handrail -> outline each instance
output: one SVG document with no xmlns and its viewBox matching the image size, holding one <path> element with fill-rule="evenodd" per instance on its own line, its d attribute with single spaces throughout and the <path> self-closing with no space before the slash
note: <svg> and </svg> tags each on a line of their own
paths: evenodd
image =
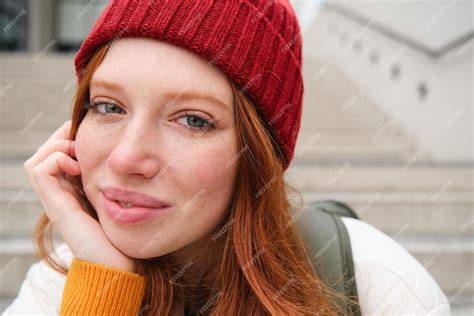
<svg viewBox="0 0 474 316">
<path fill-rule="evenodd" d="M 425 54 L 433 58 L 439 58 L 458 47 L 463 45 L 474 38 L 474 31 L 471 30 L 451 41 L 437 50 L 432 49 L 412 39 L 392 30 L 392 29 L 386 27 L 379 23 L 373 23 L 372 19 L 360 14 L 347 9 L 333 2 L 331 2 L 322 7 L 333 11 L 341 15 L 356 21 L 357 22 L 364 25 L 370 25 L 370 28 L 388 37 L 398 41 L 405 45 Z"/>
</svg>

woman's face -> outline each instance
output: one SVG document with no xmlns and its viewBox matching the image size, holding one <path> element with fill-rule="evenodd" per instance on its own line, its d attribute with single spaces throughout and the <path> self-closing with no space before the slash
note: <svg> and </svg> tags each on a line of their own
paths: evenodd
<svg viewBox="0 0 474 316">
<path fill-rule="evenodd" d="M 113 43 L 102 62 L 94 74 L 90 86 L 90 103 L 106 102 L 89 110 L 79 127 L 76 138 L 76 156 L 82 171 L 81 178 L 85 194 L 97 212 L 100 223 L 105 233 L 114 246 L 130 257 L 139 258 L 157 257 L 183 248 L 187 251 L 198 248 L 212 237 L 212 232 L 221 222 L 229 210 L 234 190 L 237 163 L 231 163 L 237 152 L 234 118 L 233 97 L 231 87 L 224 74 L 201 57 L 187 50 L 165 42 L 144 38 L 123 38 Z M 143 222 L 130 224 L 118 221 L 106 211 L 102 189 L 110 186 L 142 193 L 166 202 L 171 206 L 161 215 Z M 217 124 L 211 129 L 206 121 Z"/>
</svg>

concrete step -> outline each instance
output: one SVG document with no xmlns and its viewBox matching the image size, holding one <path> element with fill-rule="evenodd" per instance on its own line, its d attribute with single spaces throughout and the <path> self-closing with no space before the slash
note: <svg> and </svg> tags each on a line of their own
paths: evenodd
<svg viewBox="0 0 474 316">
<path fill-rule="evenodd" d="M 353 115 L 357 114 L 370 120 L 383 118 L 385 114 L 378 108 L 375 105 L 369 97 L 358 90 L 352 92 L 347 90 L 335 92 L 324 90 L 320 87 L 316 87 L 305 90 L 304 101 L 305 106 L 310 107 L 316 110 L 323 111 L 337 115 Z"/>
<path fill-rule="evenodd" d="M 390 117 L 373 105 L 367 97 L 358 97 L 353 94 L 346 92 L 342 94 L 336 95 L 327 91 L 322 91 L 318 88 L 316 89 L 305 91 L 303 105 L 303 114 L 302 118 L 303 122 L 321 117 L 325 117 L 354 119 L 358 119 L 369 124 L 373 122 L 380 124 L 389 119 Z"/>
<path fill-rule="evenodd" d="M 2 74 L 0 81 L 0 89 L 4 88 L 9 91 L 7 95 L 20 96 L 24 95 L 20 92 L 27 90 L 32 92 L 32 94 L 37 94 L 43 92 L 45 87 L 50 89 L 57 88 L 59 83 L 66 82 L 75 78 L 75 74 L 71 71 L 63 72 L 48 73 L 41 71 L 43 72 L 37 72 L 18 74 L 14 75 Z"/>
<path fill-rule="evenodd" d="M 365 129 L 356 128 L 320 129 L 312 128 L 317 131 L 311 132 L 306 129 L 301 131 L 298 137 L 295 150 L 295 156 L 304 160 L 317 160 L 323 156 L 332 155 L 333 158 L 361 158 L 366 157 L 384 159 L 407 159 L 412 156 L 415 150 L 414 146 L 401 136 L 392 131 L 382 133 Z M 426 159 L 426 157 L 420 157 L 420 159 Z"/>
<path fill-rule="evenodd" d="M 334 64 L 311 59 L 304 61 L 303 72 L 305 80 L 305 87 L 304 104 L 302 120 L 302 134 L 306 132 L 314 134 L 318 131 L 323 131 L 323 135 L 331 135 L 326 129 L 335 127 L 346 128 L 356 135 L 363 135 L 367 130 L 371 131 L 363 139 L 366 145 L 360 148 L 357 139 L 354 143 L 350 137 L 345 139 L 349 144 L 344 143 L 340 150 L 333 147 L 323 148 L 324 144 L 314 145 L 314 154 L 310 148 L 307 158 L 320 159 L 327 159 L 331 156 L 341 158 L 353 158 L 360 159 L 364 158 L 385 160 L 390 159 L 406 159 L 416 152 L 418 146 L 393 120 L 378 107 L 365 91 Z M 300 135 L 300 138 L 305 139 L 305 135 Z M 300 143 L 305 141 L 299 139 Z"/>
<path fill-rule="evenodd" d="M 365 120 L 358 120 L 353 118 L 347 119 L 337 116 L 329 115 L 325 115 L 315 110 L 313 114 L 309 114 L 302 119 L 301 128 L 302 131 L 309 131 L 329 129 L 348 129 L 375 130 L 382 129 L 386 123 L 386 122 L 382 120 L 379 122 L 372 121 L 368 122 Z"/>
<path fill-rule="evenodd" d="M 385 115 L 364 90 L 362 90 L 359 84 L 352 79 L 334 63 L 321 61 L 307 58 L 304 62 L 303 69 L 303 74 L 305 82 L 305 93 L 304 97 L 306 109 L 307 107 L 311 108 L 331 110 L 338 115 L 361 113 L 368 121 L 385 116 Z"/>
<path fill-rule="evenodd" d="M 6 93 L 2 96 L 5 103 L 9 103 L 10 99 L 23 98 L 30 96 L 34 96 L 41 97 L 41 94 L 50 95 L 53 93 L 60 92 L 63 86 L 70 81 L 77 81 L 74 73 L 69 73 L 53 74 L 43 74 L 36 76 L 31 76 L 24 78 L 28 74 L 23 74 L 23 77 L 14 78 L 10 77 L 3 77 L 0 83 L 0 88 L 4 87 Z"/>
<path fill-rule="evenodd" d="M 455 299 L 457 295 L 461 292 L 466 295 L 474 295 L 474 245 L 472 236 L 466 237 L 453 236 L 451 237 L 429 236 L 405 235 L 402 231 L 390 237 L 398 242 L 422 264 L 430 273 L 451 300 Z M 457 273 L 452 273 L 454 268 Z"/>
<path fill-rule="evenodd" d="M 71 118 L 71 114 L 72 108 L 70 104 L 71 99 L 66 97 L 61 98 L 58 94 L 58 98 L 51 98 L 48 102 L 55 105 L 55 109 L 49 105 L 43 105 L 47 102 L 38 103 L 36 108 L 26 112 L 17 113 L 14 115 L 6 115 L 1 117 L 0 121 L 2 125 L 0 132 L 2 136 L 0 140 L 1 151 L 0 155 L 5 156 L 15 156 L 15 149 L 18 145 L 18 142 L 24 142 L 25 138 L 34 138 L 26 143 L 33 142 L 35 136 L 28 136 L 31 135 L 53 133 L 62 123 Z M 1 116 L 5 112 L 15 112 L 15 109 L 7 109 L 6 107 L 0 110 Z M 16 113 L 20 107 L 16 107 Z M 39 135 L 36 137 L 42 137 L 45 135 Z"/>
<path fill-rule="evenodd" d="M 2 96 L 1 101 L 4 106 L 12 107 L 17 105 L 21 105 L 21 109 L 27 112 L 32 108 L 36 108 L 38 105 L 38 101 L 51 98 L 59 98 L 63 95 L 72 97 L 75 89 L 74 89 L 77 79 L 74 73 L 68 73 L 54 74 L 42 74 L 39 76 L 31 76 L 27 73 L 23 73 L 21 77 L 17 78 L 7 77 L 2 77 L 0 84 L 0 88 L 2 92 Z M 33 101 L 37 100 L 31 104 L 26 104 L 22 102 Z M 39 105 L 48 105 L 48 103 L 44 104 Z M 10 113 L 14 115 L 16 113 Z"/>
<path fill-rule="evenodd" d="M 27 67 L 24 69 L 10 69 L 2 70 L 2 74 L 0 78 L 0 83 L 5 84 L 11 81 L 16 82 L 31 83 L 34 88 L 35 82 L 38 84 L 37 80 L 45 79 L 46 80 L 52 82 L 60 78 L 75 75 L 73 65 L 67 65 L 62 66 L 60 65 L 56 65 L 46 68 L 42 69 L 33 67 Z M 58 67 L 56 68 L 50 68 L 52 67 Z"/>
<path fill-rule="evenodd" d="M 451 296 L 450 304 L 451 306 L 452 315 L 455 316 L 470 316 L 474 315 L 474 297 L 472 296 L 467 296 L 460 294 L 462 295 L 455 295 Z"/>
<path fill-rule="evenodd" d="M 349 161 L 338 163 L 334 165 L 319 165 L 315 163 L 296 165 L 290 166 L 285 175 L 287 182 L 301 192 L 419 192 L 431 193 L 430 200 L 436 201 L 444 192 L 473 192 L 474 167 L 470 166 L 454 166 L 418 165 L 414 156 L 412 159 L 397 165 L 379 166 L 370 166 L 358 165 Z"/>
<path fill-rule="evenodd" d="M 421 192 L 318 192 L 314 193 L 308 192 L 302 192 L 304 203 L 312 201 L 329 199 L 343 202 L 350 206 L 358 215 L 361 219 L 371 224 L 389 235 L 398 233 L 402 228 L 404 233 L 414 235 L 427 234 L 445 236 L 445 235 L 474 236 L 474 195 L 470 192 L 453 192 L 440 195 L 436 202 L 430 201 L 431 193 Z M 292 200 L 298 201 L 296 196 L 292 196 Z"/>
<path fill-rule="evenodd" d="M 357 160 L 376 161 L 385 160 L 390 160 L 394 159 L 399 160 L 407 159 L 410 155 L 409 153 L 397 151 L 396 149 L 383 147 L 366 148 L 350 146 L 343 147 L 339 146 L 327 146 L 323 147 L 317 147 L 306 153 L 297 159 L 304 160 L 311 160 L 317 162 L 321 160 L 331 160 L 336 161 Z"/>
<path fill-rule="evenodd" d="M 0 78 L 0 87 L 5 85 L 11 82 L 12 84 L 20 86 L 20 84 L 31 87 L 34 91 L 39 84 L 44 85 L 49 84 L 53 84 L 56 82 L 64 80 L 68 78 L 73 78 L 75 75 L 74 69 L 70 65 L 66 68 L 57 70 L 49 69 L 37 69 L 33 68 L 29 69 L 13 69 L 5 71 L 2 71 L 2 74 Z"/>
<path fill-rule="evenodd" d="M 19 130 L 2 130 L 2 136 L 0 146 L 1 149 L 0 154 L 0 159 L 8 158 L 13 159 L 25 160 L 32 156 L 43 143 L 51 136 L 54 131 L 31 128 L 28 128 L 34 126 L 41 118 L 43 116 L 42 111 L 40 111 L 24 125 Z M 63 120 L 57 124 L 58 127 L 62 125 L 60 124 L 70 118 L 67 112 L 63 114 Z"/>
<path fill-rule="evenodd" d="M 0 54 L 0 67 L 11 68 L 19 67 L 20 68 L 25 67 L 25 68 L 33 66 L 53 66 L 59 63 L 68 63 L 74 60 L 75 53 L 64 53 L 51 51 L 39 58 L 39 54 L 26 52 L 8 52 L 2 51 Z"/>
<path fill-rule="evenodd" d="M 31 64 L 27 63 L 21 65 L 17 65 L 11 64 L 12 62 L 8 61 L 9 64 L 3 64 L 3 60 L 0 64 L 0 70 L 2 70 L 2 80 L 5 80 L 5 78 L 16 78 L 20 80 L 28 80 L 32 77 L 30 77 L 21 76 L 25 73 L 30 73 L 33 77 L 38 76 L 46 76 L 54 74 L 70 73 L 74 73 L 75 69 L 74 65 L 72 60 L 70 61 L 59 61 L 52 64 L 45 64 L 41 62 Z"/>
<path fill-rule="evenodd" d="M 40 60 L 36 63 L 29 59 L 17 62 L 9 60 L 5 61 L 0 61 L 0 68 L 3 72 L 2 73 L 7 77 L 20 77 L 19 73 L 27 71 L 32 71 L 33 74 L 42 73 L 58 73 L 68 71 L 74 71 L 75 67 L 74 66 L 73 59 L 64 60 L 60 60 L 56 59 L 49 62 L 45 62 L 44 60 Z"/>
<path fill-rule="evenodd" d="M 43 206 L 39 200 L 35 192 L 30 187 L 26 190 L 22 191 L 0 191 L 0 236 L 25 236 L 32 237 L 35 225 L 43 212 L 44 212 Z"/>
</svg>

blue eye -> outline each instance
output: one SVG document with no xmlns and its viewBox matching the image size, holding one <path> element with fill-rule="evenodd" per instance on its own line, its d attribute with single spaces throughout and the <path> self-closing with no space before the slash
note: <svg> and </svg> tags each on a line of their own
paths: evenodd
<svg viewBox="0 0 474 316">
<path fill-rule="evenodd" d="M 88 110 L 93 108 L 93 112 L 96 113 L 103 114 L 101 115 L 108 113 L 119 113 L 117 112 L 107 112 L 107 110 L 119 110 L 123 111 L 119 106 L 113 103 L 107 102 L 87 102 L 84 104 L 84 108 Z M 101 106 L 106 106 L 104 107 Z"/>
<path fill-rule="evenodd" d="M 186 123 L 190 125 L 185 125 L 186 128 L 193 130 L 206 131 L 216 127 L 215 123 L 212 123 L 212 122 L 192 113 L 185 113 L 185 115 L 179 118 L 186 118 L 187 116 Z"/>
</svg>

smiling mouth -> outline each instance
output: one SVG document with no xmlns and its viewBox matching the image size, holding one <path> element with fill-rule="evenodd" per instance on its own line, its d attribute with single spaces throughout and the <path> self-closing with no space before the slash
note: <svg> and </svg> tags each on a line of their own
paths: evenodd
<svg viewBox="0 0 474 316">
<path fill-rule="evenodd" d="M 127 202 L 121 202 L 114 199 L 108 199 L 105 195 L 103 200 L 105 209 L 107 213 L 113 222 L 130 225 L 134 224 L 138 224 L 146 222 L 162 216 L 171 211 L 172 207 L 170 206 L 161 206 L 156 208 L 133 205 L 133 203 Z"/>
</svg>

